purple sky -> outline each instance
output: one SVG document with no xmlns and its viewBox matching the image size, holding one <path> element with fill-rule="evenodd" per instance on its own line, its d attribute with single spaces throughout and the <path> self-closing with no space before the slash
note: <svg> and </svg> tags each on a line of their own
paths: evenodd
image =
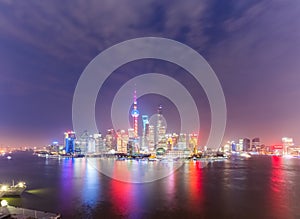
<svg viewBox="0 0 300 219">
<path fill-rule="evenodd" d="M 25 1 L 1 0 L 0 6 L 0 145 L 17 145 L 36 146 L 48 144 L 55 140 L 62 140 L 64 131 L 72 128 L 72 99 L 76 84 L 82 72 L 89 62 L 103 50 L 115 44 L 132 38 L 150 36 L 170 38 L 184 43 L 198 51 L 209 63 L 216 73 L 223 88 L 227 103 L 228 117 L 224 140 L 246 137 L 253 138 L 257 136 L 266 144 L 278 143 L 283 136 L 294 137 L 296 144 L 300 143 L 300 2 L 295 0 L 223 1 L 216 0 L 198 1 L 133 1 L 125 0 L 121 1 L 109 0 L 103 1 L 55 0 L 43 1 L 29 0 Z M 201 122 L 201 136 L 205 143 L 210 127 L 210 113 L 208 101 L 205 95 L 184 71 L 173 65 L 152 60 L 146 60 L 126 64 L 114 72 L 101 90 L 106 94 L 97 101 L 97 121 L 102 132 L 111 126 L 109 119 L 110 107 L 113 97 L 122 84 L 133 77 L 150 71 L 163 73 L 174 77 L 188 87 L 196 102 Z M 174 131 L 178 125 L 178 113 L 175 107 L 164 98 L 158 96 L 148 95 L 139 99 L 141 113 L 153 114 L 157 105 L 163 102 L 170 131 Z"/>
</svg>

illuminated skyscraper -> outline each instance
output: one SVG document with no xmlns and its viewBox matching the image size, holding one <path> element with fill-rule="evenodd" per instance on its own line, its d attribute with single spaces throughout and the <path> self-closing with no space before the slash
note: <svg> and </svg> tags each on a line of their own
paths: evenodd
<svg viewBox="0 0 300 219">
<path fill-rule="evenodd" d="M 143 127 L 142 144 L 142 150 L 144 151 L 148 151 L 149 147 L 149 120 L 148 115 L 142 115 Z"/>
<path fill-rule="evenodd" d="M 137 140 L 138 136 L 138 121 L 139 111 L 137 109 L 137 104 L 136 89 L 134 92 L 134 99 L 133 110 L 131 111 L 131 115 L 133 118 L 133 122 L 134 134 L 134 138 L 136 138 Z"/>
<path fill-rule="evenodd" d="M 148 115 L 142 115 L 143 127 L 143 131 L 145 135 L 146 131 L 146 127 L 148 123 L 149 125 L 149 119 Z"/>
<path fill-rule="evenodd" d="M 105 145 L 107 150 L 117 150 L 117 142 L 116 133 L 114 129 L 108 129 L 105 137 Z"/>
<path fill-rule="evenodd" d="M 189 134 L 189 146 L 190 150 L 195 152 L 196 153 L 198 145 L 198 134 L 194 133 L 193 134 Z"/>
<path fill-rule="evenodd" d="M 125 130 L 118 130 L 117 133 L 117 152 L 126 153 L 127 151 L 127 144 L 129 139 L 128 134 L 126 134 Z"/>
<path fill-rule="evenodd" d="M 181 150 L 185 150 L 187 147 L 187 138 L 186 134 L 182 133 L 180 133 L 178 140 L 178 149 Z"/>
<path fill-rule="evenodd" d="M 162 147 L 166 149 L 167 145 L 166 139 L 167 140 L 165 136 L 166 134 L 166 126 L 164 126 L 164 119 L 162 113 L 162 106 L 161 104 L 158 108 L 157 113 L 157 117 L 155 131 L 155 148 Z"/>
<path fill-rule="evenodd" d="M 289 148 L 293 147 L 294 146 L 293 139 L 294 138 L 284 137 L 283 136 L 282 141 L 283 146 L 284 154 L 288 154 Z"/>
<path fill-rule="evenodd" d="M 240 138 L 239 140 L 239 144 L 237 149 L 236 147 L 237 151 L 249 151 L 250 149 L 250 144 L 251 146 L 250 141 L 251 143 L 250 139 L 246 138 Z"/>
<path fill-rule="evenodd" d="M 148 146 L 149 151 L 154 151 L 155 147 L 155 129 L 153 125 L 149 125 L 149 140 L 148 138 L 149 142 L 148 140 L 149 148 Z"/>
<path fill-rule="evenodd" d="M 65 134 L 65 140 L 64 138 L 65 145 L 65 149 L 66 153 L 71 154 L 73 154 L 75 151 L 75 141 L 76 137 L 75 136 L 75 132 L 71 131 L 63 133 Z"/>
<path fill-rule="evenodd" d="M 257 137 L 252 139 L 252 143 L 251 150 L 254 151 L 259 151 L 261 146 L 260 138 Z"/>
</svg>

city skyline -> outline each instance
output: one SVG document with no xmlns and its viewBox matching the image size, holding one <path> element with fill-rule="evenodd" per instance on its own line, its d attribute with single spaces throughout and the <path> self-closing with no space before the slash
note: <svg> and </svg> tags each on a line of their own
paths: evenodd
<svg viewBox="0 0 300 219">
<path fill-rule="evenodd" d="M 267 145 L 279 144 L 282 137 L 293 137 L 295 144 L 300 144 L 300 97 L 299 79 L 300 35 L 298 16 L 300 5 L 297 1 L 276 2 L 265 0 L 261 1 L 228 2 L 206 1 L 191 1 L 187 3 L 177 1 L 170 3 L 141 2 L 133 4 L 127 1 L 122 2 L 106 1 L 99 3 L 92 1 L 84 2 L 76 1 L 72 4 L 58 1 L 45 2 L 31 1 L 27 2 L 1 1 L 0 6 L 0 79 L 0 146 L 42 146 L 61 138 L 64 132 L 72 129 L 72 106 L 73 94 L 80 75 L 91 60 L 102 51 L 122 41 L 138 37 L 150 36 L 170 38 L 185 44 L 199 52 L 208 62 L 215 72 L 222 86 L 227 104 L 227 125 L 223 142 L 231 139 L 243 137 L 253 138 L 258 137 Z M 110 120 L 110 109 L 114 95 L 125 82 L 139 75 L 152 72 L 162 73 L 175 79 L 184 85 L 192 95 L 199 110 L 201 139 L 207 139 L 210 128 L 210 107 L 205 93 L 189 74 L 179 67 L 172 64 L 150 59 L 131 62 L 119 68 L 110 76 L 101 89 L 96 104 L 96 121 L 101 132 L 113 127 Z M 165 116 L 170 131 L 178 132 L 179 114 L 174 104 L 168 99 L 156 94 L 149 94 L 138 98 L 140 115 L 150 115 L 154 114 L 158 105 L 162 104 L 167 112 Z M 141 129 L 141 116 L 139 121 Z"/>
</svg>

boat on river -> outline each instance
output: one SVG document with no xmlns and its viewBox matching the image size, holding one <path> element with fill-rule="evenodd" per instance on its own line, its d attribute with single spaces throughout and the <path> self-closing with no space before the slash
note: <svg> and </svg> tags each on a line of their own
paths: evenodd
<svg viewBox="0 0 300 219">
<path fill-rule="evenodd" d="M 14 184 L 14 180 L 12 185 L 2 184 L 0 184 L 0 197 L 2 193 L 2 196 L 19 196 L 24 192 L 26 188 L 26 184 L 23 182 L 19 182 L 18 184 Z"/>
</svg>

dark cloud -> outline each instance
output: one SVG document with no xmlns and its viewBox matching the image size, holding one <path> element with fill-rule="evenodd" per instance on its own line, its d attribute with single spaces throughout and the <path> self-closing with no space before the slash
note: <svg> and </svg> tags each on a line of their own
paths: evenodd
<svg viewBox="0 0 300 219">
<path fill-rule="evenodd" d="M 300 106 L 299 99 L 300 95 L 299 82 L 300 33 L 298 16 L 300 12 L 300 3 L 296 1 L 263 0 L 259 1 L 210 1 L 206 0 L 180 1 L 134 1 L 126 0 L 122 1 L 108 0 L 101 1 L 93 0 L 87 1 L 75 0 L 71 1 L 1 0 L 0 5 L 0 101 L 7 105 L 0 110 L 2 122 L 0 128 L 7 127 L 11 130 L 24 131 L 24 127 L 15 122 L 15 117 L 22 120 L 20 112 L 17 117 L 14 111 L 7 109 L 13 97 L 16 108 L 22 108 L 24 103 L 35 106 L 27 109 L 25 116 L 38 115 L 39 124 L 35 124 L 40 130 L 42 122 L 49 123 L 56 117 L 52 115 L 49 120 L 45 119 L 51 112 L 55 112 L 59 121 L 56 128 L 60 130 L 69 128 L 71 122 L 70 118 L 72 97 L 76 83 L 81 73 L 90 60 L 105 49 L 119 42 L 136 37 L 155 36 L 170 38 L 185 43 L 204 55 L 216 72 L 223 86 L 228 106 L 228 126 L 225 138 L 250 136 L 261 136 L 268 144 L 284 135 L 290 135 L 297 140 L 298 126 L 300 122 L 299 110 Z M 41 132 L 45 137 L 48 132 L 55 133 L 55 124 Z M 44 142 L 40 138 L 38 142 Z"/>
</svg>

